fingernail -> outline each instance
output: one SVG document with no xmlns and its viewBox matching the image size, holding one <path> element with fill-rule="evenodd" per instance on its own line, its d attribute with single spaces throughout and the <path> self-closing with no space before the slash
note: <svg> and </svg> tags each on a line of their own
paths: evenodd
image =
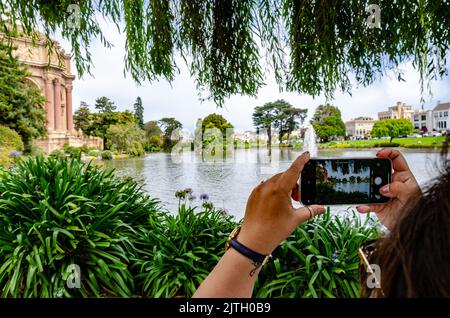
<svg viewBox="0 0 450 318">
<path fill-rule="evenodd" d="M 321 213 L 325 212 L 326 209 L 324 207 L 320 207 L 319 209 L 319 213 Z"/>
<path fill-rule="evenodd" d="M 388 184 L 384 186 L 379 190 L 384 193 L 389 193 L 389 184 Z"/>
<path fill-rule="evenodd" d="M 377 157 L 381 152 L 383 149 L 380 149 L 376 154 Z"/>
<path fill-rule="evenodd" d="M 370 207 L 369 209 L 369 206 L 365 205 L 359 205 L 355 207 L 358 208 L 356 209 L 362 212 L 366 212 L 369 211 Z"/>
<path fill-rule="evenodd" d="M 309 153 L 311 152 L 307 151 L 303 154 L 308 155 L 309 155 Z"/>
</svg>

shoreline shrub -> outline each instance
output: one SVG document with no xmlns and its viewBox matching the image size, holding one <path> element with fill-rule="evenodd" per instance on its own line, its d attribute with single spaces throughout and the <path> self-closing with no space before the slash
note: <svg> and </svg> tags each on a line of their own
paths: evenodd
<svg viewBox="0 0 450 318">
<path fill-rule="evenodd" d="M 374 146 L 377 147 L 399 147 L 401 146 L 400 143 L 390 142 L 384 142 L 380 143 L 375 143 Z"/>
<path fill-rule="evenodd" d="M 82 149 L 79 147 L 74 147 L 67 144 L 64 144 L 63 147 L 64 152 L 70 156 L 72 158 L 76 158 L 80 157 L 82 153 Z"/>
<path fill-rule="evenodd" d="M 93 149 L 94 150 L 90 150 L 87 154 L 89 155 L 87 156 L 96 157 L 101 157 L 102 152 L 101 150 Z"/>
<path fill-rule="evenodd" d="M 105 150 L 101 152 L 101 158 L 104 160 L 111 160 L 113 159 L 113 155 L 111 151 L 107 150 Z"/>
<path fill-rule="evenodd" d="M 9 154 L 12 152 L 19 151 L 23 151 L 23 144 L 22 140 L 20 136 L 17 132 L 13 130 L 8 127 L 0 125 L 0 165 L 7 168 L 14 162 L 14 158 Z"/>
<path fill-rule="evenodd" d="M 143 146 L 145 139 L 145 132 L 135 123 L 129 123 L 125 124 L 110 125 L 106 132 L 107 145 L 109 149 L 116 151 L 119 153 L 126 153 L 132 156 L 140 156 L 146 153 Z"/>
<path fill-rule="evenodd" d="M 22 151 L 23 149 L 23 143 L 21 138 L 19 134 L 15 131 L 8 127 L 0 125 L 0 148 L 10 148 L 13 150 Z"/>
<path fill-rule="evenodd" d="M 61 160 L 65 159 L 66 157 L 65 153 L 60 150 L 55 150 L 53 151 L 48 155 L 56 159 Z"/>
</svg>

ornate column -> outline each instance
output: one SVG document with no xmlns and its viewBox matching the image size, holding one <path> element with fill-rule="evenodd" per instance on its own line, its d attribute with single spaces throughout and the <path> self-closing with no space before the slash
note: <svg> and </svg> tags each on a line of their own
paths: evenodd
<svg viewBox="0 0 450 318">
<path fill-rule="evenodd" d="M 55 129 L 57 130 L 61 130 L 61 85 L 60 80 L 56 78 L 53 83 L 54 83 L 54 109 L 55 125 Z"/>
<path fill-rule="evenodd" d="M 46 106 L 47 124 L 47 128 L 48 130 L 52 130 L 55 128 L 54 123 L 54 99 L 53 84 L 51 79 L 47 74 L 44 79 L 45 81 L 45 88 Z"/>
<path fill-rule="evenodd" d="M 66 107 L 67 129 L 70 133 L 71 132 L 74 130 L 73 120 L 72 105 L 72 87 L 74 87 L 70 84 L 66 85 Z"/>
</svg>

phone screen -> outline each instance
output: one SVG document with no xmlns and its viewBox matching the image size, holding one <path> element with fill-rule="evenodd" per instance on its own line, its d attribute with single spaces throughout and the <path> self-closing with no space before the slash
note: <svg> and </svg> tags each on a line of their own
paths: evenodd
<svg viewBox="0 0 450 318">
<path fill-rule="evenodd" d="M 379 191 L 382 186 L 390 183 L 391 173 L 391 163 L 389 159 L 381 159 L 375 158 L 373 159 L 311 159 L 305 166 L 302 173 L 301 178 L 300 194 L 301 200 L 304 204 L 350 204 L 373 203 L 386 203 L 390 199 L 381 195 Z"/>
</svg>

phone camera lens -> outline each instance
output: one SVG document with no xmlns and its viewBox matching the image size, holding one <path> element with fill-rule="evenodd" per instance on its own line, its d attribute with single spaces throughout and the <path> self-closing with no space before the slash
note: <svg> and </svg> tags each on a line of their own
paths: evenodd
<svg viewBox="0 0 450 318">
<path fill-rule="evenodd" d="M 380 163 L 375 164 L 378 166 L 376 167 L 380 167 Z"/>
</svg>

